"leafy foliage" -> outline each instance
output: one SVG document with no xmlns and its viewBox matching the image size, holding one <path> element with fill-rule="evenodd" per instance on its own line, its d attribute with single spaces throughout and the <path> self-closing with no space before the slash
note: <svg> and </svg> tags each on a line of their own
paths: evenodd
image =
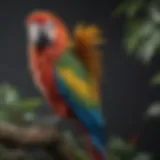
<svg viewBox="0 0 160 160">
<path fill-rule="evenodd" d="M 151 80 L 151 84 L 154 85 L 160 85 L 160 72 L 156 74 L 155 74 Z"/>
<path fill-rule="evenodd" d="M 22 125 L 22 126 L 26 124 L 26 122 L 33 122 L 37 123 L 37 122 L 41 123 L 40 118 L 35 112 L 36 111 L 34 110 L 42 104 L 42 100 L 38 97 L 24 98 L 22 98 L 18 90 L 13 86 L 7 83 L 5 83 L 0 85 L 0 122 L 3 122 L 4 125 L 6 121 L 13 123 L 17 125 Z M 72 131 L 62 133 L 62 136 L 64 136 L 64 141 L 67 141 L 64 143 L 68 143 L 69 147 L 76 151 L 77 159 L 78 160 L 82 160 L 88 159 L 87 156 L 88 156 L 80 146 L 79 148 L 79 146 L 75 140 L 75 138 L 71 132 Z M 6 155 L 10 154 L 12 156 L 14 155 L 17 156 L 15 152 L 14 151 L 12 155 L 12 152 L 5 148 L 0 146 L 0 155 L 0 159 L 11 159 Z M 38 158 L 34 158 L 42 154 L 42 150 L 37 153 L 33 153 L 30 155 L 23 154 L 23 156 L 26 160 L 28 159 L 32 160 Z M 45 157 L 49 156 L 46 153 Z M 44 122 L 47 119 L 45 118 Z M 39 155 L 34 155 L 37 154 Z"/>
<path fill-rule="evenodd" d="M 138 152 L 133 146 L 133 145 L 125 141 L 118 137 L 111 137 L 110 141 L 109 142 L 108 155 L 109 155 L 108 159 L 111 160 L 151 160 L 152 156 L 146 153 L 144 153 Z"/>
<path fill-rule="evenodd" d="M 112 160 L 120 159 L 121 160 L 121 159 L 128 160 L 132 158 L 134 154 L 135 151 L 132 145 L 127 143 L 128 142 L 123 141 L 121 138 L 117 137 L 112 137 L 109 142 L 109 159 Z"/>
<path fill-rule="evenodd" d="M 34 98 L 23 98 L 21 97 L 19 92 L 18 91 L 15 87 L 11 85 L 6 83 L 7 84 L 4 84 L 0 85 L 0 121 L 9 121 L 20 124 L 23 124 L 25 121 L 32 120 L 35 118 L 35 115 L 33 115 L 33 111 L 42 103 L 42 100 L 41 99 L 36 97 Z M 30 115 L 30 119 L 25 117 L 29 117 L 29 113 Z"/>
<path fill-rule="evenodd" d="M 126 19 L 125 26 L 125 33 L 123 41 L 123 44 L 128 55 L 134 55 L 144 63 L 147 64 L 151 64 L 152 60 L 154 56 L 160 56 L 160 1 L 158 0 L 125 0 L 125 2 L 119 5 L 114 12 L 114 16 L 119 16 L 123 15 Z M 145 118 L 149 119 L 149 120 L 153 119 L 155 120 L 160 119 L 160 102 L 158 101 L 159 102 L 155 102 L 150 106 L 145 114 Z M 151 156 L 145 153 L 136 153 L 136 156 L 128 159 L 137 160 L 150 160 Z M 157 73 L 151 78 L 150 83 L 152 85 L 160 85 L 160 72 L 159 69 Z M 116 160 L 120 160 L 121 158 L 117 157 L 116 158 L 114 153 L 111 159 Z"/>
<path fill-rule="evenodd" d="M 123 42 L 124 42 L 124 46 L 126 50 L 127 54 L 132 55 L 132 54 L 136 55 L 137 58 L 141 60 L 145 63 L 150 63 L 155 55 L 158 54 L 160 55 L 160 1 L 158 0 L 131 0 L 133 1 L 126 0 L 125 2 L 121 4 L 115 9 L 114 14 L 116 16 L 124 15 L 126 18 L 126 24 L 125 28 L 126 30 Z M 159 85 L 160 83 L 160 75 L 158 72 L 151 80 L 151 84 L 154 85 Z"/>
<path fill-rule="evenodd" d="M 160 121 L 160 101 L 156 101 L 158 102 L 155 102 L 151 105 L 147 111 L 147 116 L 153 119 L 154 118 L 155 119 L 159 119 Z"/>
<path fill-rule="evenodd" d="M 124 40 L 124 45 L 126 50 L 128 54 L 134 54 L 139 58 L 143 60 L 143 62 L 147 63 L 151 61 L 151 60 L 154 55 L 159 53 L 160 49 L 160 9 L 159 0 L 152 0 L 154 1 L 146 0 L 133 0 L 131 1 L 127 1 L 124 3 L 120 4 L 116 10 L 115 9 L 114 15 L 118 16 L 121 15 L 125 15 L 126 19 L 126 34 Z"/>
<path fill-rule="evenodd" d="M 137 155 L 132 159 L 135 160 L 152 160 L 151 156 L 149 154 L 145 153 L 141 152 L 143 153 L 137 153 Z"/>
<path fill-rule="evenodd" d="M 36 117 L 34 111 L 42 102 L 40 98 L 34 97 L 36 98 L 22 98 L 19 93 L 17 89 L 13 86 L 9 84 L 3 84 L 1 85 L 0 86 L 0 122 L 5 121 L 10 121 L 15 123 L 25 125 L 23 124 L 27 121 L 34 121 Z M 137 155 L 137 153 L 134 147 L 130 144 L 122 140 L 121 138 L 117 137 L 112 137 L 108 145 L 108 151 L 107 151 L 110 160 L 131 160 L 131 158 L 135 158 Z M 70 131 L 65 130 L 62 135 L 63 137 L 64 135 L 64 143 L 68 144 L 68 147 L 73 149 L 76 153 L 77 157 L 77 160 L 85 160 L 89 159 L 88 157 L 88 153 L 86 153 L 86 148 L 82 145 L 84 145 L 84 137 L 82 136 L 75 135 Z M 42 155 L 42 151 L 37 152 L 39 153 L 35 153 L 29 154 L 24 152 L 23 154 L 15 151 L 11 151 L 7 149 L 2 146 L 0 146 L 0 159 L 10 159 L 9 157 L 17 156 L 15 157 L 20 156 L 27 160 L 31 159 L 29 160 L 38 159 L 34 157 L 39 155 L 46 157 L 50 155 Z M 139 152 L 138 156 L 144 157 Z M 135 160 L 139 160 L 138 157 L 137 159 L 133 159 Z M 148 160 L 150 159 L 146 159 L 144 160 Z"/>
</svg>

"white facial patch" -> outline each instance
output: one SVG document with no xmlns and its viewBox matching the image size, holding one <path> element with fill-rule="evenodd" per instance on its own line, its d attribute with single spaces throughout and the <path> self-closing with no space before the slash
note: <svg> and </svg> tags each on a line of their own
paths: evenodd
<svg viewBox="0 0 160 160">
<path fill-rule="evenodd" d="M 30 41 L 34 43 L 35 42 L 38 40 L 40 31 L 41 31 L 41 26 L 39 24 L 35 23 L 31 24 L 28 26 L 28 37 Z"/>
<path fill-rule="evenodd" d="M 45 23 L 43 27 L 44 27 L 44 31 L 47 36 L 48 36 L 49 40 L 54 40 L 55 38 L 55 28 L 53 23 L 48 21 L 49 22 Z"/>
<path fill-rule="evenodd" d="M 53 23 L 49 21 L 44 24 L 42 24 L 34 23 L 29 25 L 28 28 L 28 37 L 31 42 L 35 43 L 38 39 L 41 33 L 45 34 L 50 41 L 56 40 L 55 39 L 55 28 Z"/>
</svg>

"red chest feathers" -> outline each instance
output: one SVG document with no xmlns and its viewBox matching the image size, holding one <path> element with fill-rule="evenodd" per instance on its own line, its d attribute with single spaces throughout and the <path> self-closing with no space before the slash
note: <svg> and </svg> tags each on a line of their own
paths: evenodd
<svg viewBox="0 0 160 160">
<path fill-rule="evenodd" d="M 53 67 L 51 62 L 45 58 L 43 57 L 44 58 L 39 59 L 41 58 L 35 59 L 33 60 L 32 58 L 31 63 L 31 70 L 33 79 L 38 88 L 44 93 L 50 92 L 53 88 L 54 87 L 53 82 Z"/>
<path fill-rule="evenodd" d="M 55 109 L 57 114 L 63 115 L 65 116 L 70 114 L 67 107 L 66 108 L 66 104 L 60 96 L 56 90 L 56 86 L 54 84 L 54 75 L 52 63 L 48 61 L 48 60 L 44 58 L 42 59 L 38 58 L 37 60 L 33 59 L 30 62 L 30 67 L 32 74 L 32 76 L 36 86 L 38 87 L 44 96 L 45 96 L 51 107 L 55 107 L 53 108 Z"/>
</svg>

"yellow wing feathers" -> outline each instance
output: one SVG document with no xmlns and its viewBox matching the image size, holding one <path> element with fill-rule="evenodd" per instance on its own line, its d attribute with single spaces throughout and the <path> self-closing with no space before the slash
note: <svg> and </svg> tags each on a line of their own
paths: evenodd
<svg viewBox="0 0 160 160">
<path fill-rule="evenodd" d="M 88 26 L 82 25 L 77 25 L 74 31 L 74 40 L 76 51 L 77 56 L 81 61 L 84 65 L 88 71 L 90 75 L 95 81 L 98 84 L 100 80 L 101 76 L 102 66 L 101 60 L 101 56 L 102 54 L 100 48 L 99 50 L 99 45 L 102 45 L 104 42 L 104 40 L 102 36 L 102 32 L 97 26 L 93 25 Z"/>
<path fill-rule="evenodd" d="M 81 25 L 77 25 L 74 32 L 75 39 L 78 43 L 78 41 L 84 44 L 85 45 L 90 46 L 94 47 L 92 46 L 100 45 L 104 43 L 104 39 L 102 37 L 102 32 L 97 26 L 93 25 L 87 26 Z"/>
<path fill-rule="evenodd" d="M 78 78 L 70 69 L 64 68 L 60 68 L 58 71 L 60 76 L 64 81 L 65 79 L 65 82 L 70 89 L 77 95 L 82 98 L 88 101 L 88 100 L 91 101 L 98 101 L 99 98 L 97 92 L 92 92 L 91 90 L 93 89 L 93 85 L 92 83 L 88 83 L 85 81 Z"/>
</svg>

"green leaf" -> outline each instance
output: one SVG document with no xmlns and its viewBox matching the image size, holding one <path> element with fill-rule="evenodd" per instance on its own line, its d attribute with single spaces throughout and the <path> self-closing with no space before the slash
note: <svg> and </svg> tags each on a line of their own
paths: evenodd
<svg viewBox="0 0 160 160">
<path fill-rule="evenodd" d="M 76 159 L 79 160 L 88 160 L 89 157 L 83 150 L 79 149 L 75 149 L 74 147 L 76 154 Z"/>
<path fill-rule="evenodd" d="M 156 29 L 156 27 L 154 23 L 148 20 L 149 21 L 139 22 L 139 19 L 138 21 L 130 23 L 127 28 L 128 28 L 127 34 L 124 40 L 124 45 L 128 54 L 134 54 L 145 63 L 146 63 L 150 62 L 152 58 L 157 52 L 160 47 L 160 38 L 159 40 L 160 34 L 160 29 Z"/>
<path fill-rule="evenodd" d="M 150 62 L 151 58 L 155 55 L 156 52 L 158 47 L 159 47 L 160 41 L 160 37 L 159 39 L 160 35 L 160 32 L 156 31 L 153 31 L 151 36 L 144 42 L 144 44 L 139 47 L 137 55 L 143 60 L 143 62 L 147 63 Z"/>
<path fill-rule="evenodd" d="M 126 14 L 127 9 L 128 11 L 129 3 L 126 2 L 121 4 L 114 10 L 113 15 L 115 16 L 119 16 L 123 14 Z"/>
<path fill-rule="evenodd" d="M 42 100 L 39 98 L 28 98 L 26 99 L 22 99 L 14 103 L 10 104 L 6 104 L 0 103 L 0 107 L 2 111 L 3 110 L 7 112 L 17 111 L 20 112 L 29 112 L 33 111 L 42 104 Z"/>
<path fill-rule="evenodd" d="M 143 6 L 143 0 L 136 0 L 132 1 L 132 2 L 128 8 L 127 13 L 127 17 L 130 18 L 134 17 L 137 13 Z"/>
<path fill-rule="evenodd" d="M 10 117 L 9 113 L 6 112 L 1 110 L 0 113 L 0 121 L 9 121 Z"/>
<path fill-rule="evenodd" d="M 124 45 L 127 51 L 127 53 L 131 54 L 132 53 L 133 53 L 135 49 L 136 49 L 139 44 L 139 31 L 143 22 L 142 20 L 137 20 L 137 21 L 129 23 L 126 27 L 127 29 L 126 37 L 124 39 Z"/>
<path fill-rule="evenodd" d="M 28 122 L 32 122 L 35 121 L 36 117 L 37 119 L 36 115 L 30 112 L 28 112 L 24 114 L 24 120 Z"/>
<path fill-rule="evenodd" d="M 154 30 L 154 24 L 152 22 L 148 21 L 137 20 L 133 22 L 132 22 L 127 25 L 127 32 L 126 37 L 124 42 L 125 42 L 124 44 L 127 51 L 127 52 L 131 54 L 132 53 L 138 49 L 138 48 L 142 46 L 147 39 L 149 39 L 152 34 Z"/>
<path fill-rule="evenodd" d="M 132 159 L 135 160 L 151 160 L 151 156 L 149 154 L 145 153 L 139 153 Z"/>
<path fill-rule="evenodd" d="M 129 18 L 133 18 L 143 6 L 143 0 L 136 0 L 129 2 L 125 2 L 121 4 L 117 7 L 113 13 L 114 16 L 119 16 L 124 14 L 125 15 Z"/>
<path fill-rule="evenodd" d="M 150 81 L 151 85 L 160 85 L 160 73 L 157 73 L 157 75 L 156 73 Z"/>
<path fill-rule="evenodd" d="M 150 8 L 149 7 L 149 12 L 150 14 L 149 15 L 150 17 L 153 21 L 154 22 L 158 24 L 160 24 L 160 8 L 157 7 L 160 7 L 156 4 L 152 4 Z"/>
<path fill-rule="evenodd" d="M 126 156 L 130 156 L 134 153 L 134 149 L 132 145 L 127 143 L 120 138 L 118 137 L 112 137 L 109 142 L 108 146 L 109 146 L 108 148 L 109 152 L 113 154 L 114 153 L 116 155 Z"/>
<path fill-rule="evenodd" d="M 11 85 L 7 83 L 3 84 L 1 84 L 0 87 L 0 103 L 7 104 L 8 104 L 8 105 L 13 103 L 17 101 L 20 97 L 19 93 L 16 88 Z"/>
<path fill-rule="evenodd" d="M 113 154 L 108 154 L 108 159 L 111 160 L 121 160 L 121 157 L 119 157 Z"/>
<path fill-rule="evenodd" d="M 154 102 L 148 109 L 146 115 L 148 116 L 146 117 L 153 118 L 160 118 L 160 102 Z"/>
<path fill-rule="evenodd" d="M 28 111 L 32 111 L 42 104 L 42 100 L 39 98 L 26 98 L 28 99 L 23 99 L 18 101 L 17 103 L 17 107 L 20 111 L 21 110 L 25 112 L 26 111 L 30 112 Z"/>
</svg>

